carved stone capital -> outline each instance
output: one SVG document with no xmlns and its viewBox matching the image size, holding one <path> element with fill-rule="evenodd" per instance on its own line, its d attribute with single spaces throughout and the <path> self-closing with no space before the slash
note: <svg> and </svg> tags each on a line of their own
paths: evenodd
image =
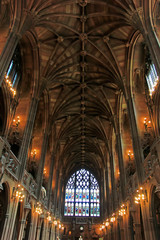
<svg viewBox="0 0 160 240">
<path fill-rule="evenodd" d="M 160 200 L 160 185 L 159 183 L 156 187 L 155 192 L 154 192 Z"/>
</svg>

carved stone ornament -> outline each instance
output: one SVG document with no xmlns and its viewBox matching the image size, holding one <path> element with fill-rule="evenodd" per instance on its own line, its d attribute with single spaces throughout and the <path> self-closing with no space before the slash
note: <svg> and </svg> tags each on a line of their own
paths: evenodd
<svg viewBox="0 0 160 240">
<path fill-rule="evenodd" d="M 6 151 L 3 156 L 3 153 L 2 156 L 0 159 L 0 181 L 2 179 L 4 172 L 7 160 L 8 154 Z"/>
<path fill-rule="evenodd" d="M 158 184 L 160 184 L 160 168 L 159 164 L 157 164 L 154 169 L 154 176 Z"/>
<path fill-rule="evenodd" d="M 88 39 L 88 37 L 86 33 L 81 33 L 79 37 L 80 40 L 83 41 Z"/>
<path fill-rule="evenodd" d="M 85 7 L 87 5 L 88 1 L 86 0 L 78 0 L 78 2 L 81 7 Z"/>
<path fill-rule="evenodd" d="M 159 183 L 156 187 L 155 192 L 154 192 L 160 200 L 160 185 Z"/>
</svg>

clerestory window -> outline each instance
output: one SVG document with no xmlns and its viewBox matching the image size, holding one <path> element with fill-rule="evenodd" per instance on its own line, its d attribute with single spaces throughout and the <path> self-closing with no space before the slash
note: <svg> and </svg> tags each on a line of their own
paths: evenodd
<svg viewBox="0 0 160 240">
<path fill-rule="evenodd" d="M 77 171 L 69 178 L 65 190 L 65 202 L 64 215 L 67 216 L 89 216 L 96 217 L 100 216 L 100 196 L 99 185 L 95 177 L 88 171 L 84 169 L 81 169 Z"/>
<path fill-rule="evenodd" d="M 9 65 L 5 76 L 5 80 L 8 85 L 10 91 L 13 95 L 14 96 L 15 96 L 18 85 L 21 78 L 21 55 L 19 46 L 17 46 L 14 53 L 11 61 Z"/>
<path fill-rule="evenodd" d="M 152 95 L 152 94 L 154 91 L 157 85 L 159 79 L 157 73 L 157 72 L 153 63 L 152 62 L 149 66 L 146 76 L 147 83 L 149 90 L 150 95 Z"/>
</svg>

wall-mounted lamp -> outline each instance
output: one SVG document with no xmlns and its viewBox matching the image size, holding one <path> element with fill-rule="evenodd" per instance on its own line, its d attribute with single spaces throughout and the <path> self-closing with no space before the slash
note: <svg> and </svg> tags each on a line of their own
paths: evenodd
<svg viewBox="0 0 160 240">
<path fill-rule="evenodd" d="M 112 223 L 115 222 L 116 219 L 115 214 L 116 213 L 113 213 L 111 218 L 110 219 L 111 224 Z"/>
<path fill-rule="evenodd" d="M 121 209 L 119 211 L 119 215 L 122 216 L 126 215 L 126 207 L 123 203 L 121 206 Z"/>
<path fill-rule="evenodd" d="M 18 127 L 20 123 L 20 117 L 18 115 L 16 119 L 13 119 L 13 126 L 18 128 Z"/>
<path fill-rule="evenodd" d="M 129 161 L 133 160 L 134 156 L 133 151 L 132 153 L 130 149 L 128 152 L 128 155 Z"/>
<path fill-rule="evenodd" d="M 149 120 L 146 119 L 148 118 L 144 118 L 144 121 L 143 121 L 146 133 L 148 130 L 148 128 L 152 128 L 149 126 L 151 123 L 151 121 Z"/>
<path fill-rule="evenodd" d="M 13 187 L 12 196 L 12 198 L 18 198 L 20 202 L 23 202 L 25 196 L 24 193 L 24 188 L 20 186 L 22 185 L 18 184 L 17 188 Z"/>
<path fill-rule="evenodd" d="M 35 148 L 32 152 L 31 150 L 31 156 L 34 160 L 35 159 L 37 152 L 37 150 Z"/>
<path fill-rule="evenodd" d="M 136 204 L 140 204 L 142 200 L 143 201 L 148 201 L 147 196 L 147 192 L 145 189 L 144 191 L 142 187 L 140 187 L 140 189 L 136 191 L 135 202 Z"/>
<path fill-rule="evenodd" d="M 12 84 L 10 80 L 8 75 L 5 75 L 5 82 L 6 82 L 10 92 L 12 93 L 13 97 L 16 95 L 16 89 L 15 91 L 12 87 Z"/>
<path fill-rule="evenodd" d="M 52 222 L 52 218 L 51 217 L 50 212 L 47 213 L 47 218 L 48 222 L 52 223 L 50 222 Z"/>
<path fill-rule="evenodd" d="M 46 168 L 44 168 L 43 172 L 44 176 L 47 172 Z"/>
<path fill-rule="evenodd" d="M 107 218 L 105 225 L 107 228 L 110 224 L 110 223 L 108 219 Z"/>
<path fill-rule="evenodd" d="M 54 224 L 56 227 L 57 225 L 57 221 L 55 219 Z"/>
<path fill-rule="evenodd" d="M 35 209 L 35 212 L 39 214 L 40 215 L 41 215 L 43 211 L 40 203 L 38 202 L 37 201 L 37 205 Z"/>
</svg>

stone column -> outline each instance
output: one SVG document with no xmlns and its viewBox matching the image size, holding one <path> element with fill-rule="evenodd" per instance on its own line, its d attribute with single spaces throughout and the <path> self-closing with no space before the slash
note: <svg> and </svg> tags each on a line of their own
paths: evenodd
<svg viewBox="0 0 160 240">
<path fill-rule="evenodd" d="M 117 235 L 118 239 L 117 237 L 118 240 L 120 236 L 120 239 L 127 240 L 127 236 L 125 235 L 124 226 L 123 217 L 122 216 L 118 216 L 117 221 Z"/>
<path fill-rule="evenodd" d="M 38 99 L 36 98 L 32 98 L 28 118 L 24 132 L 23 138 L 19 154 L 18 158 L 21 163 L 21 166 L 19 172 L 19 181 L 21 181 L 26 164 L 28 154 L 28 150 L 29 148 L 32 135 L 33 128 L 35 120 L 38 104 Z"/>
<path fill-rule="evenodd" d="M 52 192 L 52 184 L 53 174 L 55 163 L 55 157 L 53 152 L 51 156 L 51 161 L 50 170 L 48 184 L 47 190 L 48 198 L 48 208 L 50 209 L 51 208 L 51 204 Z"/>
<path fill-rule="evenodd" d="M 107 210 L 106 214 L 107 212 L 107 216 L 109 216 L 110 212 L 110 204 L 109 197 L 110 199 L 109 192 L 109 183 L 108 176 L 109 178 L 108 173 L 108 168 L 106 167 L 105 171 L 105 175 L 106 187 L 105 185 L 106 189 L 106 201 L 105 205 L 106 205 Z"/>
<path fill-rule="evenodd" d="M 115 210 L 117 205 L 116 190 L 115 185 L 114 170 L 113 161 L 113 157 L 112 152 L 109 157 L 110 163 L 111 178 L 111 182 L 112 192 L 112 205 L 113 209 L 111 210 Z"/>
<path fill-rule="evenodd" d="M 13 199 L 11 203 L 10 214 L 8 223 L 9 227 L 8 225 L 8 230 L 5 236 L 6 240 L 10 240 L 12 239 L 13 231 L 13 230 L 15 226 L 16 217 L 18 208 L 18 204 L 19 202 L 17 198 L 14 198 L 14 201 Z"/>
<path fill-rule="evenodd" d="M 148 209 L 149 207 L 147 202 L 145 200 L 145 202 L 141 200 L 141 209 L 143 222 L 143 226 L 144 230 L 145 240 L 149 240 L 151 239 L 153 240 L 152 235 L 153 235 L 151 229 L 152 231 L 151 226 L 149 220 L 149 209 Z"/>
<path fill-rule="evenodd" d="M 28 203 L 27 202 L 24 206 L 23 213 L 22 214 L 22 218 L 20 222 L 21 222 L 19 233 L 18 240 L 22 240 L 23 236 L 24 229 L 26 221 L 26 219 L 30 210 L 31 210 L 31 205 Z"/>
<path fill-rule="evenodd" d="M 105 210 L 106 210 L 105 206 L 105 202 L 104 189 L 104 177 L 101 176 L 100 186 L 101 196 L 101 216 L 102 214 L 104 218 L 105 216 Z"/>
<path fill-rule="evenodd" d="M 38 225 L 37 228 L 36 233 L 37 231 L 36 238 L 35 240 L 39 240 L 40 238 L 41 225 Z"/>
<path fill-rule="evenodd" d="M 7 237 L 8 233 L 7 235 L 9 224 L 9 219 L 8 221 L 9 217 L 9 215 L 8 212 L 5 216 L 5 221 L 3 229 L 3 233 L 2 234 L 1 239 L 6 240 L 7 240 Z"/>
<path fill-rule="evenodd" d="M 11 32 L 10 33 L 6 42 L 6 44 L 4 48 L 0 57 L 0 70 L 1 68 L 0 75 L 0 86 L 1 86 L 4 79 L 5 74 L 8 68 L 10 62 L 14 53 L 16 47 L 19 41 L 19 39 L 22 37 L 18 34 L 15 34 L 17 33 L 13 31 Z"/>
<path fill-rule="evenodd" d="M 124 168 L 123 157 L 122 150 L 122 146 L 120 133 L 118 133 L 117 132 L 116 137 L 118 152 L 118 160 L 119 164 L 120 178 L 120 184 L 122 196 L 122 199 L 124 202 L 126 194 L 125 188 L 126 190 L 126 180 Z"/>
<path fill-rule="evenodd" d="M 37 227 L 38 221 L 38 214 L 36 213 L 33 214 L 32 212 L 32 221 L 30 229 L 29 237 L 28 240 L 33 240 L 34 239 L 35 240 L 36 236 Z"/>
<path fill-rule="evenodd" d="M 63 175 L 61 172 L 59 179 L 59 194 L 58 205 L 59 215 L 60 215 L 62 207 L 61 204 L 62 190 L 64 179 L 63 180 Z"/>
<path fill-rule="evenodd" d="M 45 216 L 41 215 L 40 214 L 37 226 L 37 230 L 36 239 L 34 240 L 39 240 L 40 238 L 40 234 L 42 226 L 43 227 L 43 231 L 42 236 L 44 234 L 45 222 L 44 224 L 43 221 L 44 217 Z M 41 225 L 43 224 L 43 226 Z M 42 239 L 43 239 L 43 238 L 42 237 Z"/>
<path fill-rule="evenodd" d="M 26 220 L 24 219 L 23 218 L 20 222 L 20 229 L 19 233 L 18 240 L 22 240 L 23 236 L 23 234 L 25 223 Z"/>
<path fill-rule="evenodd" d="M 46 219 L 44 219 L 44 224 L 42 236 L 42 240 L 48 240 L 48 237 L 47 239 L 48 236 L 47 237 L 48 228 L 48 223 Z"/>
<path fill-rule="evenodd" d="M 51 240 L 55 240 L 55 227 L 56 226 L 52 225 L 51 238 Z"/>
<path fill-rule="evenodd" d="M 56 173 L 56 179 L 54 193 L 54 203 L 55 213 L 57 213 L 57 196 L 58 190 L 59 176 L 59 171 L 57 168 Z"/>
<path fill-rule="evenodd" d="M 49 223 L 49 221 L 47 226 L 46 233 L 46 240 L 51 240 L 52 238 L 51 239 L 52 227 L 52 223 Z"/>
<path fill-rule="evenodd" d="M 39 164 L 38 168 L 37 177 L 37 182 L 38 186 L 37 193 L 37 198 L 39 201 L 41 190 L 43 179 L 43 171 L 45 162 L 45 158 L 47 150 L 48 140 L 48 133 L 45 131 L 43 138 L 43 141 L 41 149 L 41 155 Z"/>
<path fill-rule="evenodd" d="M 150 217 L 149 220 L 151 229 L 152 237 L 151 239 L 153 240 L 157 240 L 155 234 L 154 221 L 152 217 Z"/>
<path fill-rule="evenodd" d="M 130 123 L 132 138 L 133 147 L 134 155 L 135 162 L 137 175 L 138 177 L 138 181 L 139 185 L 141 185 L 143 181 L 144 175 L 143 167 L 142 163 L 144 159 L 142 151 L 142 149 L 138 132 L 136 120 L 134 107 L 133 104 L 133 100 L 130 96 L 130 98 L 125 101 L 127 101 L 128 115 L 130 119 Z"/>
<path fill-rule="evenodd" d="M 131 205 L 130 207 L 130 211 L 132 215 L 133 219 L 133 224 L 135 233 L 134 236 L 134 240 L 140 240 L 142 238 L 141 235 L 141 228 L 140 219 L 140 215 L 139 210 L 140 212 L 139 206 L 136 206 L 136 209 L 134 205 Z"/>
<path fill-rule="evenodd" d="M 124 234 L 126 240 L 132 240 L 130 239 L 129 228 L 129 211 L 127 214 L 123 216 L 123 220 Z"/>
</svg>

